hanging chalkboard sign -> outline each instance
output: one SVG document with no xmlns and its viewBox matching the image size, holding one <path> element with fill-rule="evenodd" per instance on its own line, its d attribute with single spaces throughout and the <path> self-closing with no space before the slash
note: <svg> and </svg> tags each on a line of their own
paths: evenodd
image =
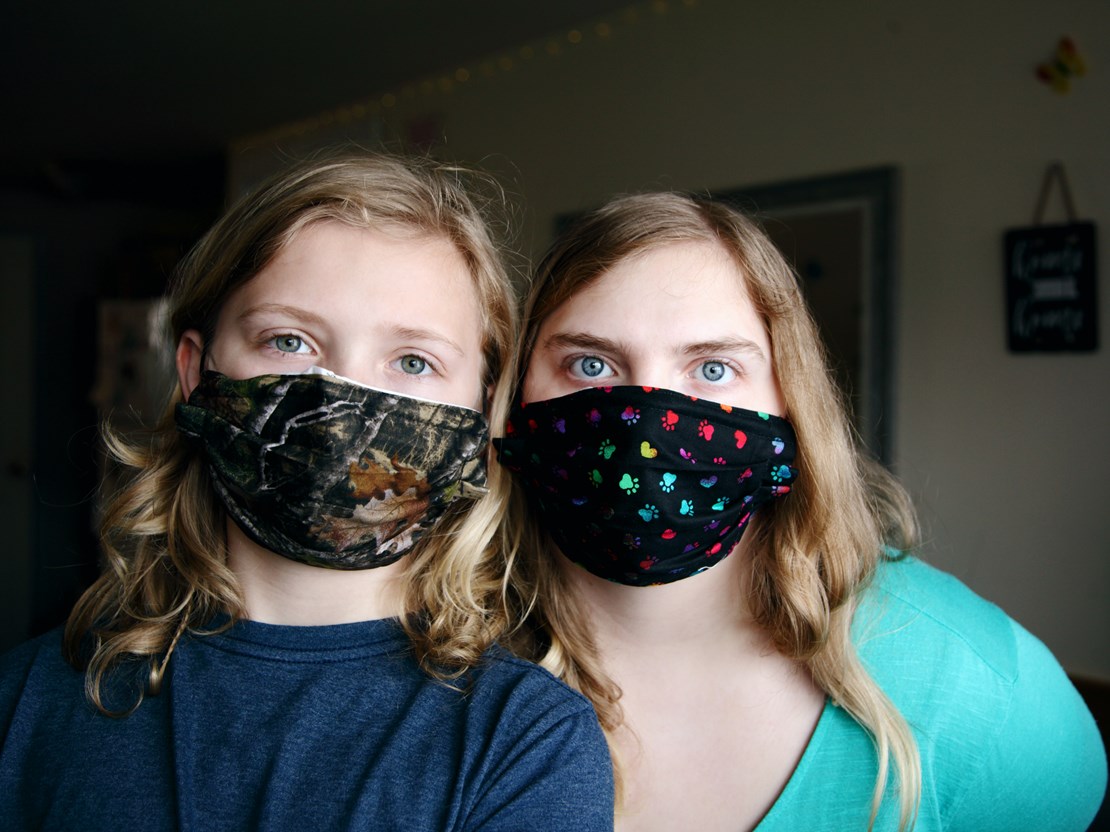
<svg viewBox="0 0 1110 832">
<path fill-rule="evenodd" d="M 1041 351 L 1088 351 L 1097 349 L 1096 262 L 1096 240 L 1094 223 L 1074 221 L 1074 209 L 1062 167 L 1055 165 L 1048 172 L 1032 227 L 1013 229 L 1005 233 L 1004 246 L 1009 349 L 1018 352 Z M 1062 225 L 1041 225 L 1040 220 L 1053 176 L 1059 177 L 1070 222 Z"/>
<path fill-rule="evenodd" d="M 1097 313 L 1095 295 L 1095 228 L 1092 222 L 1011 230 L 1005 234 L 1007 304 L 1009 320 L 1009 348 L 1014 351 L 1093 350 L 1097 348 Z"/>
</svg>

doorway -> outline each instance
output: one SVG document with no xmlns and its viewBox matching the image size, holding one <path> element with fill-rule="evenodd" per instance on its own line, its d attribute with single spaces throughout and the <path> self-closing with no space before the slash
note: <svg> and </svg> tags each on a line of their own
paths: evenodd
<svg viewBox="0 0 1110 832">
<path fill-rule="evenodd" d="M 887 466 L 892 457 L 895 281 L 896 170 L 885 167 L 850 173 L 718 192 L 714 195 L 757 218 L 795 270 L 828 349 L 834 372 L 850 405 L 856 430 L 865 446 Z"/>
</svg>

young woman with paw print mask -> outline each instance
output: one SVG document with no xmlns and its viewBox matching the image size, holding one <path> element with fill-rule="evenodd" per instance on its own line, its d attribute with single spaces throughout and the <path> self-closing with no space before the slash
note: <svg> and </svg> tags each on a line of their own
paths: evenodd
<svg viewBox="0 0 1110 832">
<path fill-rule="evenodd" d="M 557 240 L 541 264 L 525 311 L 525 331 L 505 439 L 494 441 L 517 486 L 508 546 L 519 550 L 516 581 L 535 597 L 531 627 L 522 630 L 517 648 L 589 695 L 608 734 L 619 774 L 617 830 L 984 829 L 1082 829 L 1094 814 L 1106 783 L 1105 755 L 1091 716 L 1049 651 L 1010 619 L 952 578 L 910 556 L 916 526 L 907 495 L 891 477 L 857 449 L 815 329 L 793 273 L 759 227 L 726 205 L 670 193 L 621 198 L 580 220 Z"/>
<path fill-rule="evenodd" d="M 487 402 L 514 335 L 511 285 L 477 201 L 463 185 L 470 173 L 430 162 L 366 155 L 311 162 L 282 174 L 227 212 L 180 267 L 170 301 L 180 387 L 173 406 L 148 444 L 131 446 L 108 434 L 112 448 L 137 476 L 107 507 L 103 525 L 105 572 L 76 606 L 62 642 L 55 632 L 6 656 L 0 676 L 0 813 L 5 828 L 241 830 L 378 828 L 480 830 L 612 828 L 612 784 L 608 750 L 591 705 L 548 673 L 501 650 L 493 642 L 509 625 L 503 593 L 505 559 L 494 543 L 507 488 L 502 474 L 487 470 Z"/>
</svg>

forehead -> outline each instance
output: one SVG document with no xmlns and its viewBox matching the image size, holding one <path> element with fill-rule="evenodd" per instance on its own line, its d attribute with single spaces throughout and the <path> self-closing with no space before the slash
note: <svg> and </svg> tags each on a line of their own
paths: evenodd
<svg viewBox="0 0 1110 832">
<path fill-rule="evenodd" d="M 241 307 L 264 302 L 290 305 L 319 313 L 321 317 L 343 319 L 359 315 L 363 321 L 401 315 L 449 319 L 475 317 L 478 305 L 477 288 L 469 265 L 453 241 L 443 235 L 423 233 L 401 227 L 363 228 L 325 219 L 305 226 L 292 235 L 260 272 L 229 294 L 220 317 Z"/>
<path fill-rule="evenodd" d="M 699 321 L 716 329 L 730 326 L 763 328 L 749 293 L 745 276 L 739 264 L 722 245 L 706 241 L 691 241 L 659 245 L 625 258 L 577 290 L 551 313 L 541 326 L 541 332 L 554 327 L 588 327 L 609 322 L 654 322 L 662 327 L 661 335 L 674 328 L 696 325 Z"/>
<path fill-rule="evenodd" d="M 425 279 L 447 283 L 473 283 L 469 263 L 454 241 L 444 234 L 397 224 L 380 224 L 368 227 L 331 219 L 313 221 L 292 231 L 256 276 L 282 268 L 304 268 L 305 290 L 316 280 L 351 280 L 363 276 L 396 274 L 399 292 L 404 290 L 406 273 Z"/>
<path fill-rule="evenodd" d="M 446 255 L 465 261 L 465 257 L 448 233 L 395 221 L 376 222 L 356 217 L 345 218 L 325 216 L 304 219 L 291 225 L 279 238 L 269 262 L 287 256 L 290 251 L 299 256 L 324 250 L 350 250 L 372 246 L 388 246 L 410 256 L 414 252 Z"/>
</svg>

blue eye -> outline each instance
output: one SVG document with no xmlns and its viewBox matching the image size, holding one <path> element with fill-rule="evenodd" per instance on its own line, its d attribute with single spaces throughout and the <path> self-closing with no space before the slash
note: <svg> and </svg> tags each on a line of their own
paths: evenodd
<svg viewBox="0 0 1110 832">
<path fill-rule="evenodd" d="M 707 361 L 700 366 L 700 373 L 703 379 L 710 382 L 718 382 L 723 380 L 731 373 L 731 369 L 724 363 L 720 361 Z"/>
<path fill-rule="evenodd" d="M 592 378 L 600 376 L 605 368 L 605 364 L 601 359 L 594 356 L 583 357 L 579 362 L 579 368 L 582 374 L 587 377 Z"/>
<path fill-rule="evenodd" d="M 400 360 L 400 368 L 404 373 L 412 375 L 422 375 L 428 369 L 427 361 L 419 356 L 415 355 L 405 355 Z"/>
<path fill-rule="evenodd" d="M 305 346 L 302 337 L 290 334 L 277 336 L 272 341 L 273 346 L 279 351 L 287 353 L 296 353 L 301 352 L 303 347 Z"/>
</svg>

